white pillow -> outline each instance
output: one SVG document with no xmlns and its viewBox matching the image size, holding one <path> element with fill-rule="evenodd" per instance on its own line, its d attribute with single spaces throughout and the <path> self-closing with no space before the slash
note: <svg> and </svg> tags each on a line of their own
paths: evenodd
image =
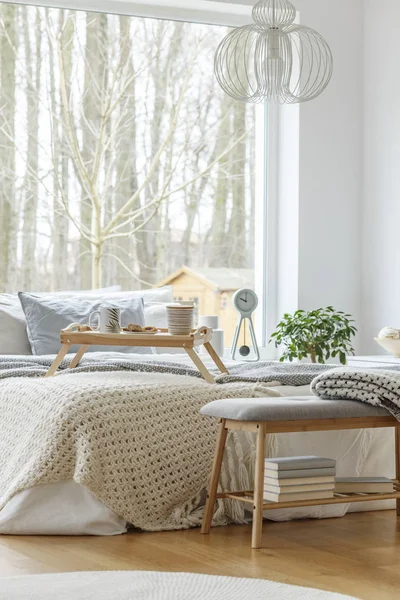
<svg viewBox="0 0 400 600">
<path fill-rule="evenodd" d="M 93 295 L 81 296 L 73 295 L 68 298 L 61 297 L 54 295 L 40 296 L 19 292 L 19 298 L 25 314 L 27 323 L 27 333 L 33 354 L 40 355 L 58 354 L 60 347 L 60 330 L 64 329 L 71 323 L 88 323 L 91 313 L 98 311 L 104 302 L 101 298 Z M 145 323 L 143 304 L 143 298 L 114 298 L 109 305 L 117 306 L 121 311 L 121 320 L 123 325 L 135 323 L 143 327 Z M 113 346 L 113 351 L 128 354 L 143 354 L 148 353 L 148 349 L 140 346 L 122 346 Z M 87 352 L 103 352 L 105 347 L 90 345 Z M 80 346 L 72 345 L 69 352 L 77 352 Z"/>
<path fill-rule="evenodd" d="M 31 355 L 32 353 L 27 334 L 26 327 L 26 320 L 18 296 L 13 294 L 0 294 L 0 355 Z M 65 291 L 55 292 L 54 295 L 60 297 L 80 296 L 84 297 L 90 296 L 90 300 L 97 297 L 101 300 L 137 297 L 143 297 L 145 304 L 145 313 L 146 311 L 146 304 L 154 302 L 169 303 L 173 300 L 173 295 L 172 286 L 166 286 L 159 288 L 145 290 L 121 292 L 119 286 L 113 286 L 111 287 L 88 291 Z M 53 295 L 54 294 L 36 293 L 37 296 Z"/>
<path fill-rule="evenodd" d="M 32 353 L 26 330 L 26 319 L 20 303 L 18 297 L 10 294 L 0 294 L 0 355 L 30 355 Z"/>
<path fill-rule="evenodd" d="M 157 303 L 158 304 L 163 303 L 170 304 L 173 300 L 173 290 L 172 286 L 166 286 L 159 288 L 155 288 L 143 290 L 127 291 L 121 291 L 114 293 L 107 294 L 107 297 L 111 299 L 114 298 L 129 298 L 142 297 L 145 305 Z"/>
<path fill-rule="evenodd" d="M 26 330 L 26 319 L 17 294 L 0 294 L 0 355 L 31 355 L 32 353 Z M 120 290 L 120 286 L 111 286 L 111 287 L 90 291 L 72 291 L 70 292 L 62 291 L 51 294 L 60 297 L 82 294 L 92 296 L 97 294 L 116 293 Z M 48 295 L 45 293 L 39 293 L 35 295 L 41 296 Z"/>
<path fill-rule="evenodd" d="M 156 327 L 162 329 L 167 327 L 167 318 L 166 307 L 168 303 L 153 303 L 146 303 L 144 307 L 145 322 L 146 326 L 151 326 Z"/>
</svg>

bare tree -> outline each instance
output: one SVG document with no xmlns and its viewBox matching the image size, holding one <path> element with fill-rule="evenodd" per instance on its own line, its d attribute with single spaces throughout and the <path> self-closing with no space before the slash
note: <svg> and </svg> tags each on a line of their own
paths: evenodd
<svg viewBox="0 0 400 600">
<path fill-rule="evenodd" d="M 27 134 L 28 132 L 26 167 L 24 185 L 23 228 L 22 248 L 23 266 L 23 283 L 24 289 L 33 289 L 34 274 L 31 267 L 32 259 L 35 255 L 36 247 L 36 228 L 38 197 L 39 149 L 38 140 L 40 89 L 41 67 L 41 19 L 38 11 L 36 11 L 35 26 L 33 30 L 29 27 L 29 14 L 24 10 L 23 15 L 23 31 L 25 48 L 27 101 Z"/>
<path fill-rule="evenodd" d="M 16 281 L 25 288 L 32 288 L 39 274 L 44 285 L 54 288 L 74 286 L 84 288 L 119 282 L 124 288 L 153 284 L 181 264 L 243 267 L 244 262 L 232 245 L 248 243 L 249 219 L 252 212 L 249 187 L 249 128 L 246 124 L 249 107 L 235 105 L 217 86 L 211 68 L 214 49 L 222 32 L 207 26 L 50 9 L 5 6 L 1 7 L 3 26 L 0 83 L 3 98 L 11 99 L 0 106 L 2 123 L 0 129 L 0 161 L 4 183 L 0 191 L 0 211 L 8 232 L 0 239 L 0 249 L 5 259 L 0 265 L 0 286 L 6 288 L 9 272 L 15 272 Z M 25 115 L 21 129 L 15 131 L 16 114 Z M 20 45 L 16 37 L 18 10 L 22 35 Z M 17 198 L 22 197 L 22 210 L 17 209 Z"/>
<path fill-rule="evenodd" d="M 177 153 L 177 160 L 166 170 L 161 167 L 169 163 L 165 156 L 171 156 L 175 136 L 182 125 L 180 119 L 184 111 L 185 97 L 189 90 L 198 49 L 195 45 L 180 77 L 176 82 L 169 98 L 166 83 L 155 84 L 163 80 L 160 73 L 161 68 L 167 83 L 180 43 L 178 24 L 172 36 L 173 41 L 163 63 L 159 64 L 163 34 L 158 32 L 152 54 L 145 57 L 145 61 L 157 74 L 154 86 L 154 106 L 150 139 L 150 159 L 136 179 L 130 193 L 116 209 L 110 220 L 104 222 L 104 212 L 111 187 L 115 195 L 122 181 L 116 181 L 111 185 L 115 165 L 105 165 L 105 154 L 109 148 L 113 148 L 126 126 L 125 121 L 131 117 L 123 103 L 127 90 L 139 77 L 138 72 L 133 70 L 124 53 L 120 53 L 119 60 L 107 78 L 104 74 L 105 45 L 98 42 L 105 36 L 96 36 L 96 60 L 89 65 L 89 55 L 86 47 L 85 93 L 89 88 L 91 99 L 86 101 L 82 118 L 83 151 L 80 147 L 70 108 L 64 103 L 70 153 L 82 190 L 81 210 L 80 219 L 68 213 L 86 244 L 90 246 L 92 262 L 92 287 L 101 286 L 102 272 L 102 263 L 106 242 L 135 236 L 138 241 L 138 254 L 141 273 L 147 274 L 155 258 L 154 249 L 150 254 L 139 234 L 156 218 L 159 227 L 158 209 L 162 203 L 200 178 L 204 177 L 223 156 L 230 153 L 246 136 L 246 132 L 228 142 L 218 157 L 212 158 L 197 172 L 193 173 L 189 180 L 173 186 L 171 182 L 183 151 L 187 146 L 187 140 L 183 141 Z M 65 70 L 59 38 L 55 41 L 59 46 L 61 95 L 66 96 Z M 114 256 L 130 274 L 144 280 L 121 258 Z M 103 21 L 96 20 L 97 27 L 104 29 Z M 108 37 L 107 46 L 111 45 Z M 114 152 L 113 161 L 117 158 Z"/>
<path fill-rule="evenodd" d="M 0 222 L 1 226 L 0 243 L 0 290 L 9 290 L 10 276 L 15 260 L 17 235 L 15 217 L 16 192 L 15 181 L 15 146 L 14 142 L 15 132 L 15 112 L 16 108 L 15 95 L 15 70 L 17 35 L 16 31 L 17 19 L 17 8 L 10 4 L 3 4 L 0 6 L 1 22 L 0 71 L 1 110 L 0 143 Z"/>
<path fill-rule="evenodd" d="M 52 238 L 53 252 L 52 256 L 53 276 L 53 289 L 66 289 L 68 285 L 68 276 L 65 261 L 68 251 L 68 243 L 69 221 L 61 200 L 61 196 L 68 208 L 69 202 L 70 177 L 69 168 L 69 158 L 66 149 L 64 123 L 60 116 L 64 111 L 57 84 L 55 69 L 56 56 L 50 50 L 49 55 L 49 69 L 51 105 L 50 119 L 53 143 L 52 159 L 53 165 L 53 215 Z M 65 70 L 66 99 L 71 102 L 72 51 L 75 29 L 74 19 L 68 18 L 68 11 L 58 11 L 58 34 L 62 39 Z M 49 9 L 46 12 L 47 32 L 49 31 Z"/>
<path fill-rule="evenodd" d="M 231 245 L 229 256 L 229 266 L 236 268 L 247 267 L 246 238 L 246 229 L 244 225 L 246 221 L 246 199 L 244 187 L 244 176 L 246 165 L 246 146 L 243 142 L 236 145 L 231 154 L 232 165 L 230 171 L 232 175 L 231 180 L 232 208 L 227 235 L 228 239 L 233 239 L 237 242 Z M 243 103 L 233 102 L 233 131 L 237 132 L 241 130 L 245 121 L 246 105 Z"/>
<path fill-rule="evenodd" d="M 220 258 L 221 254 L 225 255 L 228 249 L 227 234 L 227 227 L 228 219 L 227 214 L 230 189 L 229 174 L 230 155 L 226 155 L 219 161 L 218 166 L 214 196 L 212 225 L 208 236 L 209 242 L 209 260 L 212 267 L 220 266 L 221 262 Z M 221 116 L 219 121 L 217 138 L 218 148 L 218 153 L 220 153 L 225 142 L 225 140 L 230 138 L 232 130 L 231 119 L 231 110 L 233 102 L 229 96 L 223 96 L 221 100 Z"/>
<path fill-rule="evenodd" d="M 120 183 L 115 191 L 114 206 L 117 211 L 123 207 L 125 200 L 139 187 L 137 172 L 136 150 L 137 146 L 137 127 L 136 120 L 137 108 L 136 104 L 135 73 L 134 58 L 132 48 L 132 41 L 131 20 L 124 17 L 119 17 L 120 39 L 120 54 L 121 64 L 126 65 L 127 76 L 130 82 L 127 87 L 119 109 L 125 122 L 125 127 L 117 141 L 116 179 Z M 116 264 L 117 279 L 123 289 L 132 287 L 132 275 L 126 267 L 127 258 L 135 255 L 134 241 L 129 235 L 129 223 L 121 228 L 121 232 L 126 234 L 125 237 L 118 238 L 109 243 L 107 247 L 110 251 L 111 258 Z M 114 257 L 120 258 L 117 261 Z"/>
</svg>

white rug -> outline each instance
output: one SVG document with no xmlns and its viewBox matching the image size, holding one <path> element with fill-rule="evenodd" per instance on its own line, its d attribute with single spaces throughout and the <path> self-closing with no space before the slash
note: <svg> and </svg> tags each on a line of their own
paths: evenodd
<svg viewBox="0 0 400 600">
<path fill-rule="evenodd" d="M 348 596 L 307 588 L 299 587 L 263 580 L 212 576 L 188 573 L 174 573 L 139 571 L 105 571 L 101 572 L 79 572 L 56 574 L 34 575 L 18 577 L 0 578 L 0 600 L 242 600 L 246 599 L 261 600 L 356 600 Z"/>
</svg>

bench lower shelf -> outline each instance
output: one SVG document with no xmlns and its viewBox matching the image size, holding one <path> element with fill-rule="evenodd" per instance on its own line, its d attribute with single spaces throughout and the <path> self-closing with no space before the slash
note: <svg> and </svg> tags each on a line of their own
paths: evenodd
<svg viewBox="0 0 400 600">
<path fill-rule="evenodd" d="M 333 498 L 314 499 L 298 501 L 284 502 L 267 502 L 263 503 L 263 510 L 274 510 L 286 508 L 302 507 L 324 505 L 374 501 L 394 499 L 400 499 L 400 482 L 394 479 L 394 491 L 390 493 L 361 493 L 341 494 L 335 493 Z M 253 506 L 254 502 L 253 497 L 253 491 L 242 491 L 238 492 L 217 493 L 217 498 L 238 500 L 238 501 L 249 504 Z"/>
</svg>

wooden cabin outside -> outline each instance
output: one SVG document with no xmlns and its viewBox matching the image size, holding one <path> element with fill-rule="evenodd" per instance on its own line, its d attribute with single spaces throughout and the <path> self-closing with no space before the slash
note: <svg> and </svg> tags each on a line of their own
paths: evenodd
<svg viewBox="0 0 400 600">
<path fill-rule="evenodd" d="M 254 283 L 254 272 L 250 269 L 212 268 L 194 269 L 182 265 L 182 267 L 158 283 L 155 288 L 170 284 L 173 288 L 174 300 L 178 302 L 191 301 L 196 305 L 198 315 L 218 315 L 221 329 L 225 331 L 225 346 L 229 347 L 232 342 L 238 318 L 238 314 L 232 303 L 232 297 L 235 291 L 242 288 L 248 288 L 253 289 Z"/>
</svg>

